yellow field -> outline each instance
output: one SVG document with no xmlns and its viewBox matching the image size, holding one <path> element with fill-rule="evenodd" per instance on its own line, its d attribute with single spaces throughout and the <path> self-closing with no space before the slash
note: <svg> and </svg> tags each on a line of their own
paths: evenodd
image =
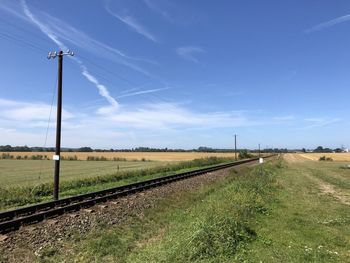
<svg viewBox="0 0 350 263">
<path fill-rule="evenodd" d="M 324 156 L 329 157 L 333 159 L 333 161 L 340 161 L 345 162 L 350 161 L 350 153 L 292 153 L 288 154 L 285 154 L 284 156 L 286 160 L 290 162 L 314 161 L 318 161 L 320 157 Z"/>
<path fill-rule="evenodd" d="M 67 157 L 72 157 L 76 156 L 80 160 L 86 160 L 88 156 L 100 157 L 104 157 L 108 159 L 119 158 L 124 158 L 128 160 L 140 160 L 144 159 L 154 161 L 184 161 L 196 159 L 216 156 L 217 157 L 234 157 L 234 153 L 219 153 L 185 152 L 63 152 L 60 156 Z M 29 157 L 35 155 L 46 155 L 51 160 L 54 153 L 50 152 L 5 152 L 15 157 L 18 156 L 27 156 Z M 0 156 L 3 152 L 0 152 Z"/>
</svg>

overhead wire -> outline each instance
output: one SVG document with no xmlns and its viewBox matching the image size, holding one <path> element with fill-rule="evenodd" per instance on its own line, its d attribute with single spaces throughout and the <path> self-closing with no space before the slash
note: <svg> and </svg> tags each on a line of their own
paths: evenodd
<svg viewBox="0 0 350 263">
<path fill-rule="evenodd" d="M 51 117 L 53 106 L 54 101 L 57 88 L 57 82 L 58 76 L 56 75 L 55 81 L 53 87 L 53 92 L 52 96 L 51 103 L 48 120 L 47 124 L 45 137 L 43 149 L 45 149 L 47 145 L 48 134 L 49 132 L 50 127 Z M 41 179 L 42 171 L 43 161 L 45 160 L 41 159 L 40 165 L 39 180 Z"/>
</svg>

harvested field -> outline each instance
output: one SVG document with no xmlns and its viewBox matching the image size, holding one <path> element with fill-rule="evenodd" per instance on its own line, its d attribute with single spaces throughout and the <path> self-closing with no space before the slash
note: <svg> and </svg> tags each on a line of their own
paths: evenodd
<svg viewBox="0 0 350 263">
<path fill-rule="evenodd" d="M 318 161 L 320 157 L 324 156 L 329 157 L 333 159 L 333 161 L 346 162 L 350 161 L 350 153 L 292 153 L 288 154 L 285 154 L 285 159 L 290 162 L 310 161 Z"/>
<path fill-rule="evenodd" d="M 234 157 L 234 153 L 217 153 L 195 152 L 62 152 L 61 156 L 65 158 L 77 156 L 78 160 L 87 160 L 88 156 L 95 157 L 104 157 L 110 160 L 113 160 L 113 158 L 125 159 L 130 160 L 139 160 L 164 161 L 185 161 L 202 158 L 213 157 Z M 9 154 L 15 157 L 20 156 L 23 158 L 25 156 L 29 157 L 37 155 L 46 155 L 51 160 L 54 152 L 0 152 L 0 156 L 4 153 Z"/>
</svg>

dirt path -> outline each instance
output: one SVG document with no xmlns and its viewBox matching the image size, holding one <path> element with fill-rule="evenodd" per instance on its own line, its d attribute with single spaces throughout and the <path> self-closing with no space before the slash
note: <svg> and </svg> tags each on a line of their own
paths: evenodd
<svg viewBox="0 0 350 263">
<path fill-rule="evenodd" d="M 339 202 L 343 204 L 350 205 L 350 196 L 346 193 L 340 189 L 329 183 L 313 175 L 305 169 L 304 169 L 301 174 L 307 177 L 316 184 L 322 195 L 326 195 L 331 196 Z M 313 159 L 307 156 L 300 154 L 286 154 L 282 157 L 290 164 L 301 163 L 307 161 L 314 161 Z"/>
<path fill-rule="evenodd" d="M 350 196 L 345 193 L 341 190 L 334 187 L 335 186 L 328 183 L 327 183 L 320 179 L 313 176 L 309 175 L 309 179 L 310 178 L 317 183 L 322 194 L 331 196 L 341 203 L 348 205 L 350 205 Z"/>
</svg>

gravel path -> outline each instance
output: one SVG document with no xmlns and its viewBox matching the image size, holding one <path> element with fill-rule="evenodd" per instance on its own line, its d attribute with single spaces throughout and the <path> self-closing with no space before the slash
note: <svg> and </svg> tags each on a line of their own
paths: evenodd
<svg viewBox="0 0 350 263">
<path fill-rule="evenodd" d="M 57 248 L 62 248 L 64 242 L 70 240 L 73 235 L 79 235 L 87 233 L 92 230 L 102 222 L 109 225 L 117 225 L 129 218 L 135 216 L 142 217 L 145 210 L 156 205 L 157 201 L 173 193 L 181 191 L 189 191 L 226 177 L 230 174 L 229 171 L 234 169 L 239 170 L 243 165 L 238 167 L 225 169 L 168 184 L 157 188 L 151 189 L 101 204 L 73 213 L 67 214 L 32 225 L 22 227 L 17 231 L 9 233 L 5 235 L 0 235 L 0 262 L 31 262 L 36 261 L 45 247 L 54 245 Z"/>
</svg>

